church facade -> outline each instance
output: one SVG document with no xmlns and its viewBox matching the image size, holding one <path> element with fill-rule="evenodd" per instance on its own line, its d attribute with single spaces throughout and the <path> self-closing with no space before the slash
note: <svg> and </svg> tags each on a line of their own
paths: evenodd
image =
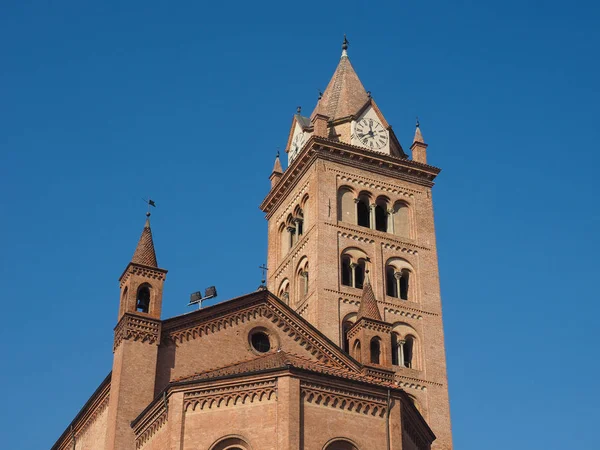
<svg viewBox="0 0 600 450">
<path fill-rule="evenodd" d="M 450 450 L 452 445 L 441 304 L 431 190 L 439 169 L 427 164 L 427 147 L 417 124 L 410 160 L 369 92 L 365 90 L 349 60 L 346 40 L 337 69 L 310 117 L 299 112 L 293 117 L 287 145 L 288 167 L 284 172 L 278 155 L 270 178 L 272 187 L 261 205 L 268 221 L 268 280 L 258 291 L 176 317 L 161 320 L 162 292 L 167 272 L 158 265 L 148 217 L 132 259 L 120 278 L 119 316 L 114 332 L 113 369 L 54 445 L 53 450 L 411 450 Z"/>
</svg>

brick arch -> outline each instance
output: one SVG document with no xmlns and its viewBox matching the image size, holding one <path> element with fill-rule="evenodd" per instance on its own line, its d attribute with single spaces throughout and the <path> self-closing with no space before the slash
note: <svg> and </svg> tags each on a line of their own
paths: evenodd
<svg viewBox="0 0 600 450">
<path fill-rule="evenodd" d="M 231 435 L 221 438 L 210 447 L 209 446 L 209 450 L 235 450 L 239 449 L 246 450 L 252 450 L 252 448 L 245 438 L 238 435 Z"/>
</svg>

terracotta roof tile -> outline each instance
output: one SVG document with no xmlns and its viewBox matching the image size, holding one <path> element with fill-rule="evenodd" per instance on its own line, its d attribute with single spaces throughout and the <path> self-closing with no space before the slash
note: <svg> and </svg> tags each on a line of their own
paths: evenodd
<svg viewBox="0 0 600 450">
<path fill-rule="evenodd" d="M 283 172 L 283 171 L 280 160 L 279 154 L 277 154 L 274 164 L 273 170 L 272 173 L 277 173 L 282 174 Z"/>
<path fill-rule="evenodd" d="M 357 321 L 363 317 L 369 319 L 375 320 L 382 321 L 381 315 L 379 310 L 375 296 L 367 274 L 365 278 L 361 300 L 357 316 Z"/>
<path fill-rule="evenodd" d="M 425 143 L 424 139 L 420 130 L 420 127 L 418 126 L 417 125 L 413 141 L 413 143 Z"/>
<path fill-rule="evenodd" d="M 311 117 L 318 113 L 326 116 L 331 120 L 347 117 L 356 114 L 366 103 L 369 99 L 368 95 L 353 67 L 347 55 L 344 52 L 334 74 L 311 116 Z"/>
<path fill-rule="evenodd" d="M 146 222 L 137 246 L 131 261 L 132 263 L 158 268 L 156 256 L 153 241 L 149 218 L 147 218 Z"/>
</svg>

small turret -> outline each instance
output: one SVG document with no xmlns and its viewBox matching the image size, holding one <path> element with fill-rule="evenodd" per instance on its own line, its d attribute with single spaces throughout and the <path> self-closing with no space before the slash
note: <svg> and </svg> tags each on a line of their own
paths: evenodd
<svg viewBox="0 0 600 450">
<path fill-rule="evenodd" d="M 410 148 L 412 152 L 412 160 L 420 163 L 427 164 L 427 155 L 426 150 L 428 146 L 425 142 L 420 129 L 420 125 L 417 119 L 416 125 L 416 129 L 412 144 Z"/>
<path fill-rule="evenodd" d="M 273 169 L 271 174 L 269 178 L 271 182 L 271 188 L 273 188 L 279 181 L 283 175 L 283 170 L 281 164 L 279 155 L 279 151 L 278 150 L 275 160 Z"/>
</svg>

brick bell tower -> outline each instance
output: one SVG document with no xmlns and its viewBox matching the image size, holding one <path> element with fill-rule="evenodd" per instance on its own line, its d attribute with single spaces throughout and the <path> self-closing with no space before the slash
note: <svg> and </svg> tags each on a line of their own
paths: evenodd
<svg viewBox="0 0 600 450">
<path fill-rule="evenodd" d="M 160 321 L 163 287 L 167 271 L 158 267 L 151 231 L 149 213 L 147 219 L 132 259 L 119 279 L 121 291 L 118 320 L 115 330 L 113 351 L 114 355 L 109 405 L 106 450 L 133 450 L 135 446 L 135 439 L 130 423 L 153 400 L 158 348 L 160 333 Z"/>
<path fill-rule="evenodd" d="M 268 289 L 276 295 L 351 355 L 373 370 L 390 372 L 394 382 L 410 396 L 436 435 L 433 449 L 451 450 L 452 444 L 442 314 L 432 197 L 433 181 L 441 170 L 427 164 L 427 147 L 418 123 L 411 147 L 412 159 L 405 151 L 370 93 L 365 90 L 348 57 L 348 41 L 344 39 L 342 54 L 334 74 L 310 116 L 303 116 L 300 107 L 293 117 L 286 148 L 288 167 L 284 172 L 277 157 L 270 177 L 271 189 L 261 206 L 268 221 Z"/>
</svg>

